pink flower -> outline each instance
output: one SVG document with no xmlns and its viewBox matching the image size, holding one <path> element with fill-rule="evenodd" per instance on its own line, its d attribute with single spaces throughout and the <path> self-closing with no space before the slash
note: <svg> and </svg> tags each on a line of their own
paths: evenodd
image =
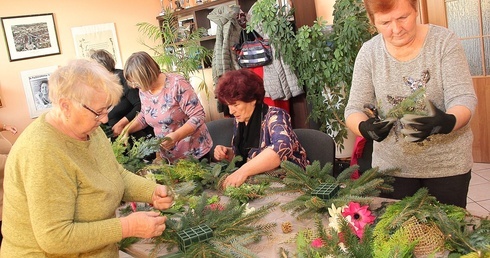
<svg viewBox="0 0 490 258">
<path fill-rule="evenodd" d="M 131 202 L 130 205 L 133 212 L 136 212 L 137 210 L 137 203 L 135 202 Z"/>
<path fill-rule="evenodd" d="M 213 211 L 219 210 L 217 211 L 223 211 L 225 208 L 222 204 L 218 203 L 213 203 L 206 206 L 206 209 Z"/>
<path fill-rule="evenodd" d="M 321 238 L 317 238 L 313 240 L 311 244 L 312 247 L 317 248 L 321 248 L 323 246 L 323 242 Z"/>
<path fill-rule="evenodd" d="M 346 217 L 348 216 L 350 217 L 350 221 L 353 225 L 357 236 L 361 239 L 364 231 L 364 227 L 368 224 L 373 224 L 375 218 L 368 209 L 367 205 L 361 207 L 359 203 L 351 202 L 350 202 L 347 208 L 343 209 L 342 216 Z"/>
</svg>

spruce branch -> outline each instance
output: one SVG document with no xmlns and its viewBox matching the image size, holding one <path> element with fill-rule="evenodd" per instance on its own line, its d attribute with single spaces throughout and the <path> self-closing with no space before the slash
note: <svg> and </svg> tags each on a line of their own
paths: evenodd
<svg viewBox="0 0 490 258">
<path fill-rule="evenodd" d="M 350 177 L 359 166 L 352 166 L 341 172 L 337 178 L 331 176 L 330 172 L 332 168 L 331 164 L 327 163 L 322 169 L 317 161 L 303 169 L 291 162 L 287 161 L 282 161 L 281 166 L 286 172 L 286 176 L 283 180 L 284 186 L 282 190 L 270 189 L 275 192 L 280 192 L 289 189 L 295 190 L 301 194 L 297 199 L 285 204 L 281 205 L 281 210 L 291 210 L 294 215 L 299 219 L 308 218 L 309 215 L 316 213 L 325 213 L 329 207 L 333 204 L 339 207 L 347 204 L 351 201 L 356 201 L 362 204 L 368 204 L 372 202 L 372 198 L 378 196 L 381 191 L 388 191 L 390 187 L 387 182 L 391 182 L 390 174 L 396 170 L 388 170 L 381 172 L 376 168 L 365 172 L 356 181 Z M 328 200 L 323 200 L 318 197 L 312 195 L 313 191 L 322 184 L 337 184 L 340 188 L 337 193 Z"/>
</svg>

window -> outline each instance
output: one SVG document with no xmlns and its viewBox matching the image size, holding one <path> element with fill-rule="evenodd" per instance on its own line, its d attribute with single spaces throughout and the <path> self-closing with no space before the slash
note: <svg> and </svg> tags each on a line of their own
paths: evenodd
<svg viewBox="0 0 490 258">
<path fill-rule="evenodd" d="M 445 2 L 448 28 L 456 33 L 460 38 L 469 63 L 472 76 L 490 76 L 490 0 L 446 0 Z"/>
</svg>

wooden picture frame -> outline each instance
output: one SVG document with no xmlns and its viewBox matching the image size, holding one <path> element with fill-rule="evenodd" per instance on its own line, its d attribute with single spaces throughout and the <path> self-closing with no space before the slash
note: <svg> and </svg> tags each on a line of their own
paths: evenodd
<svg viewBox="0 0 490 258">
<path fill-rule="evenodd" d="M 56 66 L 51 66 L 42 68 L 24 71 L 21 72 L 21 75 L 25 93 L 30 115 L 31 118 L 35 118 L 52 108 L 52 104 L 48 97 L 49 93 L 49 89 L 47 84 L 49 77 L 58 67 Z"/>
<path fill-rule="evenodd" d="M 103 49 L 111 53 L 116 63 L 115 66 L 116 68 L 123 69 L 123 62 L 121 58 L 116 31 L 114 23 L 104 23 L 106 24 L 86 25 L 88 26 L 74 27 L 72 29 L 72 34 L 75 46 L 76 54 L 77 58 L 90 58 L 90 51 L 93 50 Z"/>
<path fill-rule="evenodd" d="M 60 51 L 53 14 L 51 12 L 46 14 L 41 14 L 7 17 L 2 17 L 1 20 L 8 49 L 10 61 L 14 61 L 38 57 L 60 54 Z"/>
</svg>

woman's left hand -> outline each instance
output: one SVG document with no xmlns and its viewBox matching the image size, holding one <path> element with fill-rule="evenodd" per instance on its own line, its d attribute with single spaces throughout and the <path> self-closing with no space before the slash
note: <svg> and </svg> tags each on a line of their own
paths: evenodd
<svg viewBox="0 0 490 258">
<path fill-rule="evenodd" d="M 165 140 L 161 142 L 160 147 L 164 150 L 169 150 L 173 148 L 176 144 L 176 135 L 175 137 L 174 133 L 170 133 L 165 136 L 166 139 Z"/>
<path fill-rule="evenodd" d="M 164 185 L 157 185 L 153 193 L 152 200 L 153 207 L 160 210 L 167 209 L 168 209 L 173 205 L 174 201 L 174 194 L 173 190 L 169 187 Z"/>
<path fill-rule="evenodd" d="M 244 173 L 246 172 L 238 170 L 226 177 L 225 181 L 223 183 L 222 187 L 225 189 L 230 186 L 237 187 L 238 187 L 244 183 L 247 180 L 248 176 Z"/>
</svg>

